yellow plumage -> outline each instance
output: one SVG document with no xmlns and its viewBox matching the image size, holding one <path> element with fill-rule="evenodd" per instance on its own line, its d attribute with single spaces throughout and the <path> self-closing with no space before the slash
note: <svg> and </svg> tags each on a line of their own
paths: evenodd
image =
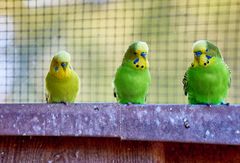
<svg viewBox="0 0 240 163">
<path fill-rule="evenodd" d="M 47 102 L 52 103 L 56 103 L 61 102 L 65 103 L 70 102 L 74 102 L 77 96 L 79 89 L 79 82 L 80 82 L 79 78 L 77 74 L 72 68 L 71 64 L 70 63 L 70 54 L 65 51 L 59 51 L 53 58 L 51 62 L 50 69 L 46 77 L 46 86 L 47 92 L 46 99 L 47 97 Z"/>
</svg>

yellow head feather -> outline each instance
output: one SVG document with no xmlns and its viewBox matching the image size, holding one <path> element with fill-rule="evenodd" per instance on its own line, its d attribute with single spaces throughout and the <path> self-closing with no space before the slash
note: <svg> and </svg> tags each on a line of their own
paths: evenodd
<svg viewBox="0 0 240 163">
<path fill-rule="evenodd" d="M 209 51 L 208 42 L 207 40 L 199 40 L 195 42 L 192 47 L 194 55 L 194 60 L 192 66 L 192 67 L 201 66 L 206 66 L 211 65 L 214 61 L 216 59 L 211 58 L 214 56 L 209 55 Z"/>
<path fill-rule="evenodd" d="M 145 42 L 139 41 L 135 41 L 137 42 L 133 42 L 129 47 L 124 56 L 123 63 L 123 64 L 125 63 L 130 64 L 133 68 L 140 69 L 145 69 L 149 67 L 148 57 L 147 59 L 149 49 L 147 43 Z"/>
<path fill-rule="evenodd" d="M 64 79 L 70 77 L 71 72 L 71 68 L 70 61 L 71 60 L 70 55 L 68 52 L 64 51 L 58 51 L 60 52 L 56 53 L 51 62 L 50 69 L 49 71 L 51 75 L 55 76 L 58 79 Z"/>
</svg>

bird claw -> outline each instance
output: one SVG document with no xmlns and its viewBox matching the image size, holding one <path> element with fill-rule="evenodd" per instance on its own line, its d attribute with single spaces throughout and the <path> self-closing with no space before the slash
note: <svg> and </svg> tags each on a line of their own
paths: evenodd
<svg viewBox="0 0 240 163">
<path fill-rule="evenodd" d="M 127 105 L 128 106 L 132 104 L 131 102 L 128 102 Z"/>
<path fill-rule="evenodd" d="M 59 102 L 63 104 L 65 105 L 68 105 L 68 103 L 63 101 Z"/>
<path fill-rule="evenodd" d="M 206 104 L 207 106 L 211 108 L 213 106 L 210 104 Z"/>
<path fill-rule="evenodd" d="M 221 105 L 224 105 L 229 106 L 230 104 L 228 101 L 227 103 L 221 102 Z"/>
</svg>

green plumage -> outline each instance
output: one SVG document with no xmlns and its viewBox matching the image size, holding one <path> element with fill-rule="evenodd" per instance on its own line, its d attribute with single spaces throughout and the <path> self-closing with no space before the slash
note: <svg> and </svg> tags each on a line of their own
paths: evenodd
<svg viewBox="0 0 240 163">
<path fill-rule="evenodd" d="M 206 56 L 206 59 L 203 59 L 203 65 L 200 64 L 201 60 L 198 64 L 198 56 L 195 56 L 196 58 L 195 62 L 188 69 L 185 74 L 183 81 L 185 95 L 188 95 L 188 100 L 189 104 L 223 104 L 225 99 L 227 96 L 229 87 L 231 82 L 230 71 L 228 67 L 225 63 L 219 50 L 215 45 L 205 40 L 201 40 L 195 44 L 194 48 L 195 52 L 200 51 Z"/>
<path fill-rule="evenodd" d="M 117 70 L 116 75 L 114 80 L 115 90 L 117 97 L 118 102 L 126 104 L 127 103 L 132 103 L 141 104 L 145 103 L 146 97 L 147 95 L 150 82 L 150 73 L 148 69 L 142 70 L 136 70 L 125 64 L 126 65 L 121 65 Z"/>
<path fill-rule="evenodd" d="M 53 57 L 51 64 L 50 69 L 45 79 L 47 92 L 46 97 L 48 103 L 59 103 L 61 102 L 66 103 L 70 103 L 75 102 L 79 89 L 79 85 L 80 81 L 78 76 L 77 74 L 72 68 L 70 64 L 70 54 L 64 51 L 61 51 Z"/>
<path fill-rule="evenodd" d="M 143 52 L 147 54 L 148 52 L 148 48 L 146 43 L 142 42 L 134 42 L 129 48 L 125 54 L 123 61 L 120 67 L 117 69 L 113 83 L 114 85 L 114 90 L 115 98 L 116 96 L 118 102 L 124 104 L 130 103 L 137 104 L 144 104 L 146 100 L 146 98 L 150 84 L 151 80 L 150 72 L 149 71 L 147 57 L 140 57 Z M 137 62 L 135 61 L 140 60 Z"/>
<path fill-rule="evenodd" d="M 48 74 L 46 78 L 46 87 L 48 91 L 48 102 L 51 103 L 58 103 L 60 102 L 71 103 L 75 102 L 76 97 L 78 93 L 79 87 L 79 78 L 75 71 L 71 71 L 70 77 L 65 79 L 58 79 L 49 73 Z"/>
</svg>

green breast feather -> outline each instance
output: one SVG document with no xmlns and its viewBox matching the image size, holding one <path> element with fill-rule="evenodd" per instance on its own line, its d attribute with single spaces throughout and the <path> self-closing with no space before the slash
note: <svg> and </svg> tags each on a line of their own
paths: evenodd
<svg viewBox="0 0 240 163">
<path fill-rule="evenodd" d="M 230 71 L 227 66 L 221 58 L 216 58 L 216 60 L 215 64 L 210 65 L 207 67 L 190 67 L 185 74 L 183 81 L 185 95 L 188 95 L 188 100 L 190 104 L 217 104 L 224 103 L 224 99 L 227 97 L 228 89 L 229 89 L 231 80 L 230 75 Z"/>
<path fill-rule="evenodd" d="M 114 89 L 118 102 L 123 103 L 125 103 L 144 104 L 147 96 L 151 80 L 149 69 L 140 70 L 134 69 L 126 65 L 121 65 L 117 70 L 114 81 Z"/>
</svg>

